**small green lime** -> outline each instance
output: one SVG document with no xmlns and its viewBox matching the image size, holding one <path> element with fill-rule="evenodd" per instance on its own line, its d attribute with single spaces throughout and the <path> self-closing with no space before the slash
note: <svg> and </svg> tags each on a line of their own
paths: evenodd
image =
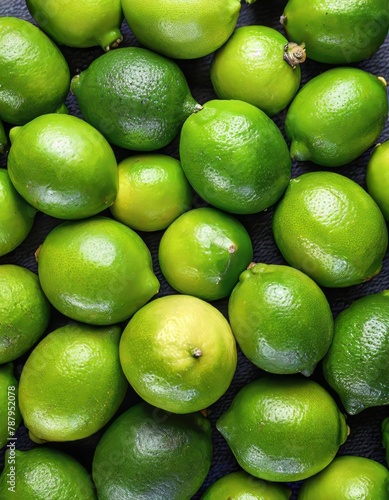
<svg viewBox="0 0 389 500">
<path fill-rule="evenodd" d="M 197 208 L 182 215 L 168 227 L 161 239 L 158 254 L 161 271 L 170 285 L 179 292 L 201 298 L 205 300 L 215 300 L 228 296 L 237 282 L 240 274 L 251 263 L 253 256 L 253 251 L 251 239 L 245 227 L 236 219 L 218 210 L 211 208 Z"/>
<path fill-rule="evenodd" d="M 124 397 L 127 386 L 126 380 L 120 366 L 118 349 L 121 331 L 118 326 L 104 327 L 97 327 L 81 324 L 69 324 L 50 333 L 35 347 L 24 365 L 20 379 L 19 390 L 19 403 L 24 422 L 29 431 L 31 439 L 38 442 L 45 441 L 71 441 L 87 437 L 101 429 L 116 412 Z"/>
<path fill-rule="evenodd" d="M 323 362 L 323 367 L 325 378 L 334 390 L 338 393 L 345 408 L 349 414 L 356 414 L 369 407 L 389 404 L 389 368 L 388 364 L 389 352 L 389 290 L 380 293 L 368 295 L 355 301 L 338 315 L 335 321 L 334 337 L 330 348 Z"/>
<path fill-rule="evenodd" d="M 12 251 L 20 245 L 26 238 L 30 232 L 34 222 L 35 216 L 37 211 L 21 197 L 14 187 L 9 176 L 8 170 L 0 168 L 0 257 Z"/>
<path fill-rule="evenodd" d="M 292 491 L 284 485 L 267 482 L 250 475 L 243 471 L 237 471 L 229 474 L 219 479 L 209 487 L 201 498 L 201 500 L 289 500 Z"/>
<path fill-rule="evenodd" d="M 225 211 L 240 214 L 249 214 L 259 212 L 271 206 L 280 198 L 287 186 L 291 173 L 291 162 L 286 144 L 280 131 L 273 121 L 262 111 L 250 104 L 237 100 L 213 100 L 206 103 L 202 110 L 191 116 L 186 120 L 181 131 L 180 156 L 183 169 L 191 185 L 200 196 L 209 203 Z"/>
<path fill-rule="evenodd" d="M 271 116 L 283 110 L 293 98 L 299 88 L 301 77 L 301 72 L 298 65 L 305 60 L 305 50 L 303 46 L 298 46 L 294 43 L 289 44 L 286 38 L 276 30 L 265 26 L 244 26 L 237 29 L 225 44 L 216 53 L 211 64 L 210 73 L 211 80 L 217 96 L 221 99 L 237 99 L 253 104 Z"/>
<path fill-rule="evenodd" d="M 0 17 L 0 65 L 1 83 L 0 106 L 0 119 L 15 125 L 22 125 L 40 115 L 47 113 L 62 112 L 66 110 L 64 102 L 69 90 L 70 72 L 66 60 L 56 45 L 39 29 L 29 22 L 15 17 Z"/>
<path fill-rule="evenodd" d="M 386 141 L 375 148 L 369 160 L 366 173 L 366 179 L 367 189 L 369 193 L 379 206 L 383 214 L 386 221 L 389 222 L 389 141 Z"/>
<path fill-rule="evenodd" d="M 165 229 L 180 215 L 190 208 L 192 201 L 192 190 L 184 174 L 179 161 L 169 156 L 158 154 L 144 154 L 130 157 L 122 161 L 118 166 L 119 180 L 119 187 L 116 199 L 111 208 L 112 215 L 119 221 L 136 230 L 145 231 L 153 231 Z"/>
<path fill-rule="evenodd" d="M 358 500 L 362 499 L 381 500 L 387 500 L 389 497 L 389 470 L 376 461 L 363 457 L 346 455 L 344 456 L 336 457 L 331 464 L 326 467 L 323 471 L 305 481 L 299 491 L 298 500 L 345 500 Z"/>
<path fill-rule="evenodd" d="M 92 62 L 88 69 L 73 78 L 71 88 L 76 97 L 85 120 L 98 129 L 112 144 L 138 151 L 149 151 L 161 148 L 168 144 L 177 136 L 185 119 L 191 114 L 202 108 L 192 97 L 184 75 L 176 63 L 164 57 L 142 48 L 134 47 L 126 47 L 109 52 L 99 57 Z"/>
<path fill-rule="evenodd" d="M 10 363 L 0 365 L 0 449 L 4 447 L 8 442 L 14 438 L 22 419 L 19 407 L 18 398 L 18 383 L 13 372 L 13 364 Z"/>
<path fill-rule="evenodd" d="M 380 135 L 386 123 L 388 112 L 388 105 L 385 80 L 358 68 L 342 67 L 326 71 L 307 82 L 297 94 L 288 110 L 285 121 L 285 130 L 287 137 L 291 140 L 290 153 L 292 158 L 298 161 L 311 161 L 320 165 L 331 167 L 342 166 L 352 161 L 373 145 Z"/>
<path fill-rule="evenodd" d="M 22 127 L 15 127 L 10 131 L 11 146 L 8 159 L 8 171 L 12 182 L 20 194 L 35 208 L 51 216 L 64 219 L 78 219 L 92 216 L 104 210 L 112 204 L 116 196 L 118 184 L 117 163 L 112 149 L 104 137 L 95 129 L 84 121 L 74 116 L 59 114 L 47 114 L 34 119 Z"/>
<path fill-rule="evenodd" d="M 50 317 L 50 305 L 42 290 L 37 275 L 26 268 L 17 265 L 5 264 L 0 266 L 0 288 L 1 292 L 0 311 L 0 364 L 15 360 L 27 352 L 39 339 L 44 333 L 48 325 Z"/>
<path fill-rule="evenodd" d="M 34 500 L 96 500 L 95 488 L 86 469 L 73 458 L 63 452 L 50 448 L 40 447 L 25 451 L 17 450 L 13 451 L 7 450 L 5 456 L 5 467 L 0 478 L 0 495 L 3 500 L 13 500 L 17 499 Z"/>
<path fill-rule="evenodd" d="M 380 272 L 388 243 L 388 233 L 384 218 L 376 203 L 362 187 L 347 177 L 331 172 L 310 172 L 299 176 L 291 180 L 284 196 L 278 205 L 273 216 L 273 232 L 276 243 L 288 263 L 313 278 L 319 285 L 327 287 L 345 287 L 361 283 L 368 280 Z"/>
<path fill-rule="evenodd" d="M 239 282 L 232 291 L 228 305 L 229 320 L 236 339 L 243 353 L 257 366 L 271 373 L 288 374 L 301 372 L 305 375 L 310 375 L 319 361 L 324 357 L 331 343 L 333 334 L 333 319 L 331 309 L 325 295 L 316 283 L 302 272 L 288 266 L 255 264 L 241 274 Z"/>
<path fill-rule="evenodd" d="M 247 472 L 258 478 L 271 481 L 296 481 L 308 478 L 326 467 L 334 458 L 341 444 L 346 441 L 348 430 L 344 416 L 338 408 L 334 400 L 324 388 L 312 380 L 293 375 L 287 376 L 263 377 L 243 387 L 234 399 L 229 409 L 218 419 L 216 426 L 228 443 L 240 466 Z"/>
<path fill-rule="evenodd" d="M 208 420 L 199 413 L 193 413 L 189 415 L 176 415 L 148 405 L 143 402 L 132 407 L 115 420 L 105 432 L 97 446 L 93 461 L 93 476 L 96 486 L 99 500 L 125 499 L 130 500 L 182 500 L 191 498 L 201 486 L 211 466 L 212 454 L 211 426 Z"/>
</svg>

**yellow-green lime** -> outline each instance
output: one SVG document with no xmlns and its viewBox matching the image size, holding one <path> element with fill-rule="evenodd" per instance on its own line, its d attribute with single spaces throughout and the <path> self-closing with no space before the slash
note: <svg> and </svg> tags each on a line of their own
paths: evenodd
<svg viewBox="0 0 389 500">
<path fill-rule="evenodd" d="M 117 163 L 111 147 L 104 137 L 88 123 L 74 116 L 59 114 L 47 114 L 34 119 L 22 127 L 15 127 L 10 131 L 11 146 L 8 158 L 8 171 L 12 182 L 19 193 L 35 208 L 54 217 L 64 219 L 77 219 L 90 217 L 109 207 L 113 202 L 116 196 L 118 185 Z"/>
<path fill-rule="evenodd" d="M 331 172 L 310 172 L 299 176 L 291 180 L 284 196 L 276 208 L 273 217 L 273 232 L 276 243 L 287 262 L 292 266 L 301 270 L 315 280 L 319 285 L 327 287 L 345 287 L 361 283 L 368 280 L 380 272 L 383 258 L 386 252 L 388 241 L 387 228 L 382 214 L 377 205 L 365 190 L 354 181 L 344 176 Z"/>
<path fill-rule="evenodd" d="M 25 451 L 17 450 L 13 452 L 7 450 L 5 456 L 5 467 L 0 477 L 0 495 L 3 500 L 23 499 L 28 500 L 96 500 L 95 487 L 86 469 L 72 457 L 56 449 L 45 447 L 38 447 Z"/>
<path fill-rule="evenodd" d="M 316 475 L 310 478 L 304 482 L 298 494 L 298 500 L 335 500 L 358 500 L 362 499 L 381 500 L 387 500 L 389 497 L 389 473 L 388 469 L 379 463 L 373 460 L 359 456 L 344 455 L 344 456 L 336 457 L 330 465 Z"/>
<path fill-rule="evenodd" d="M 383 420 L 381 428 L 382 432 L 382 439 L 383 443 L 386 453 L 386 459 L 388 466 L 389 464 L 389 417 L 388 417 Z"/>
<path fill-rule="evenodd" d="M 149 151 L 161 148 L 170 143 L 178 134 L 184 121 L 188 116 L 202 108 L 192 97 L 184 74 L 175 62 L 146 49 L 135 47 L 126 47 L 109 52 L 95 59 L 87 69 L 74 77 L 71 83 L 71 90 L 75 95 L 85 120 L 98 129 L 112 144 L 138 151 Z"/>
<path fill-rule="evenodd" d="M 8 170 L 0 168 L 0 257 L 12 251 L 16 248 L 26 239 L 32 228 L 37 210 L 24 200 L 16 190 L 10 179 Z"/>
<path fill-rule="evenodd" d="M 209 2 L 202 0 L 193 0 L 189 3 L 185 0 L 150 0 L 146 2 L 139 0 L 123 0 L 122 4 L 125 17 L 133 33 L 144 46 L 173 58 L 184 59 L 191 59 L 205 56 L 213 52 L 226 42 L 233 31 L 237 22 L 241 7 L 241 0 L 216 0 Z M 250 3 L 256 0 L 245 0 Z"/>
<path fill-rule="evenodd" d="M 237 282 L 240 274 L 249 265 L 253 258 L 253 249 L 250 236 L 242 223 L 233 217 L 213 208 L 196 208 L 182 215 L 171 224 L 164 233 L 160 242 L 158 257 L 161 270 L 168 283 L 176 290 L 182 293 L 195 296 L 207 300 L 216 300 L 228 296 Z"/>
<path fill-rule="evenodd" d="M 240 275 L 239 282 L 232 291 L 228 305 L 229 320 L 236 339 L 243 353 L 258 367 L 268 372 L 280 374 L 289 374 L 301 372 L 308 377 L 329 349 L 333 335 L 333 319 L 331 309 L 326 297 L 318 285 L 310 278 L 299 270 L 286 266 L 257 263 L 251 266 Z"/>
<path fill-rule="evenodd" d="M 101 429 L 116 412 L 125 395 L 127 383 L 120 365 L 118 349 L 121 331 L 118 326 L 98 327 L 81 324 L 69 324 L 48 334 L 32 351 L 23 368 L 19 385 L 19 403 L 24 422 L 33 441 L 71 441 L 87 437 Z"/>
<path fill-rule="evenodd" d="M 159 283 L 153 271 L 150 251 L 139 235 L 126 226 L 114 220 L 104 217 L 96 217 L 80 221 L 70 221 L 62 223 L 49 233 L 37 253 L 39 279 L 45 294 L 54 307 L 67 316 L 75 320 L 90 324 L 101 325 L 114 324 L 127 319 L 159 291 Z"/>
<path fill-rule="evenodd" d="M 326 380 L 339 395 L 343 405 L 349 414 L 356 414 L 369 407 L 389 405 L 389 367 L 387 362 L 389 355 L 389 289 L 379 293 L 368 295 L 355 301 L 338 315 L 335 321 L 334 337 L 330 348 L 323 362 L 323 369 Z"/>
<path fill-rule="evenodd" d="M 42 114 L 57 112 L 67 112 L 64 102 L 69 90 L 70 74 L 68 65 L 64 57 L 56 45 L 39 29 L 28 21 L 13 17 L 0 17 L 0 63 L 1 85 L 0 108 L 0 119 L 15 125 L 22 125 Z"/>
<path fill-rule="evenodd" d="M 386 81 L 358 68 L 346 67 L 341 67 L 328 70 L 313 78 L 304 85 L 293 100 L 288 110 L 285 121 L 285 130 L 287 137 L 291 140 L 290 152 L 292 158 L 298 161 L 311 161 L 320 165 L 331 167 L 337 167 L 349 163 L 358 157 L 371 146 L 379 137 L 386 123 L 388 112 L 388 105 L 386 89 Z"/>
<path fill-rule="evenodd" d="M 7 136 L 3 124 L 0 119 L 0 154 L 4 153 L 6 149 L 8 142 Z"/>
<path fill-rule="evenodd" d="M 220 99 L 237 99 L 253 104 L 271 116 L 283 110 L 293 98 L 299 88 L 301 77 L 301 72 L 299 66 L 305 59 L 305 48 L 292 42 L 288 44 L 287 39 L 275 29 L 265 26 L 254 25 L 239 27 L 224 45 L 215 53 L 210 70 L 210 76 L 215 92 Z"/>
<path fill-rule="evenodd" d="M 225 211 L 240 214 L 249 214 L 259 212 L 271 206 L 280 198 L 287 186 L 291 173 L 291 163 L 287 146 L 281 133 L 277 126 L 265 113 L 249 103 L 237 100 L 213 100 L 205 103 L 202 110 L 187 119 L 182 128 L 179 148 L 182 167 L 193 188 L 207 202 Z"/>
<path fill-rule="evenodd" d="M 211 466 L 212 454 L 211 427 L 210 422 L 198 412 L 187 415 L 175 415 L 141 402 L 130 408 L 112 423 L 98 443 L 93 460 L 93 478 L 96 485 L 99 500 L 127 499 L 146 500 L 182 500 L 191 498 L 201 486 Z"/>
<path fill-rule="evenodd" d="M 99 45 L 107 51 L 118 46 L 123 38 L 120 31 L 120 26 L 123 18 L 120 0 L 84 0 L 80 2 L 76 0 L 58 0 L 54 2 L 47 2 L 47 0 L 27 0 L 27 7 L 40 26 L 50 37 L 58 43 L 79 48 L 89 47 Z"/>
<path fill-rule="evenodd" d="M 168 226 L 179 216 L 190 208 L 193 196 L 191 188 L 184 174 L 179 161 L 169 156 L 158 154 L 144 154 L 132 156 L 122 161 L 118 166 L 119 186 L 116 199 L 111 208 L 112 215 L 119 221 L 136 230 L 145 231 L 155 231 L 164 229 Z"/>
<path fill-rule="evenodd" d="M 388 7 L 387 0 L 367 0 L 361 1 L 335 0 L 327 0 L 323 2 L 319 0 L 312 0 L 308 2 L 301 0 L 289 0 L 285 7 L 281 21 L 289 37 L 299 43 L 305 42 L 307 47 L 307 56 L 316 61 L 335 64 L 347 64 L 361 61 L 373 55 L 384 41 L 389 27 Z"/>
<path fill-rule="evenodd" d="M 389 222 L 389 141 L 386 141 L 375 148 L 368 162 L 366 174 L 366 179 L 367 189 L 369 193 L 379 206 L 383 214 L 386 221 Z"/>
<path fill-rule="evenodd" d="M 200 500 L 289 500 L 291 495 L 291 491 L 287 486 L 266 481 L 256 478 L 243 471 L 237 471 L 222 477 L 212 484 L 205 492 Z"/>
<path fill-rule="evenodd" d="M 8 442 L 14 438 L 22 419 L 18 402 L 18 382 L 14 376 L 12 363 L 8 363 L 0 365 L 0 449 L 4 447 Z"/>
<path fill-rule="evenodd" d="M 176 413 L 189 413 L 204 409 L 218 400 L 227 390 L 235 372 L 237 361 L 237 354 L 235 340 L 227 321 L 220 311 L 208 303 L 195 297 L 186 295 L 170 295 L 157 299 L 144 306 L 132 317 L 124 330 L 120 343 L 120 359 L 125 375 L 136 392 L 147 402 L 162 409 Z"/>
<path fill-rule="evenodd" d="M 346 441 L 348 430 L 344 415 L 340 411 L 331 395 L 320 385 L 312 380 L 293 375 L 287 376 L 272 376 L 256 380 L 243 387 L 234 399 L 229 409 L 217 420 L 216 427 L 226 440 L 240 466 L 247 472 L 263 480 L 288 482 L 305 479 L 325 468 L 334 458 L 340 446 Z"/>
<path fill-rule="evenodd" d="M 1 292 L 0 311 L 0 364 L 15 360 L 27 352 L 39 339 L 44 333 L 48 325 L 50 317 L 50 305 L 41 288 L 37 275 L 28 269 L 21 266 L 3 263 L 0 267 L 0 288 Z"/>
</svg>

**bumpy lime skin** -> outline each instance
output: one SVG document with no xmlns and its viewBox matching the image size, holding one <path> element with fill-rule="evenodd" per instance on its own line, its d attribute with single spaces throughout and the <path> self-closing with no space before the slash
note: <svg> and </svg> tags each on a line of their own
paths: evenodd
<svg viewBox="0 0 389 500">
<path fill-rule="evenodd" d="M 375 148 L 368 162 L 366 173 L 366 183 L 368 192 L 376 202 L 380 208 L 386 221 L 389 222 L 389 141 L 386 141 Z"/>
</svg>

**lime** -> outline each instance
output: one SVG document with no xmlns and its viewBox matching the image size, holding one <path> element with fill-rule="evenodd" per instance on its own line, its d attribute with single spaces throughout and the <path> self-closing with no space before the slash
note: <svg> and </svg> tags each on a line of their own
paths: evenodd
<svg viewBox="0 0 389 500">
<path fill-rule="evenodd" d="M 0 495 L 3 500 L 23 499 L 34 500 L 95 500 L 96 498 L 94 486 L 87 471 L 75 459 L 60 451 L 50 448 L 41 447 L 25 451 L 16 450 L 12 452 L 7 449 L 5 459 L 5 467 L 0 478 Z"/>
<path fill-rule="evenodd" d="M 58 48 L 42 31 L 27 21 L 13 17 L 0 17 L 0 64 L 1 84 L 0 107 L 0 119 L 16 125 L 24 124 L 36 117 L 43 114 L 66 110 L 64 102 L 69 90 L 70 74 L 67 62 Z"/>
<path fill-rule="evenodd" d="M 271 481 L 296 481 L 310 477 L 326 467 L 334 458 L 341 444 L 345 442 L 348 432 L 345 418 L 328 392 L 317 383 L 311 380 L 292 375 L 265 377 L 254 381 L 243 387 L 234 399 L 229 409 L 218 420 L 216 426 L 228 443 L 240 466 L 247 472 L 259 478 Z"/>
<path fill-rule="evenodd" d="M 7 136 L 5 132 L 3 124 L 0 119 L 0 154 L 5 152 L 8 142 Z"/>
<path fill-rule="evenodd" d="M 153 231 L 165 229 L 180 215 L 190 208 L 192 201 L 192 190 L 183 172 L 179 161 L 169 156 L 158 154 L 144 154 L 130 157 L 122 161 L 118 166 L 119 178 L 119 188 L 115 202 L 111 209 L 114 218 L 134 229 L 142 231 Z"/>
<path fill-rule="evenodd" d="M 362 187 L 347 177 L 331 172 L 309 172 L 291 180 L 284 196 L 275 210 L 273 217 L 273 232 L 276 243 L 288 263 L 301 270 L 315 280 L 319 285 L 329 287 L 343 287 L 358 284 L 368 280 L 381 271 L 383 257 L 386 252 L 388 240 L 387 228 L 383 216 L 375 202 Z"/>
<path fill-rule="evenodd" d="M 117 165 L 114 153 L 105 138 L 89 124 L 74 116 L 59 114 L 46 114 L 35 119 L 22 127 L 15 127 L 10 131 L 11 146 L 8 159 L 8 171 L 12 182 L 20 194 L 35 208 L 51 216 L 64 219 L 76 219 L 89 217 L 102 211 L 112 204 L 116 196 L 118 183 Z"/>
<path fill-rule="evenodd" d="M 285 126 L 286 135 L 291 141 L 290 151 L 292 158 L 298 161 L 311 161 L 323 166 L 334 167 L 345 165 L 358 157 L 378 139 L 385 125 L 388 113 L 388 106 L 385 80 L 357 68 L 343 67 L 326 71 L 317 76 L 304 85 L 292 102 L 286 115 Z"/>
<path fill-rule="evenodd" d="M 0 448 L 2 448 L 11 440 L 12 440 L 22 420 L 19 408 L 18 399 L 18 383 L 13 372 L 13 364 L 10 363 L 0 365 Z"/>
<path fill-rule="evenodd" d="M 36 209 L 27 203 L 19 194 L 14 187 L 11 181 L 7 170 L 0 168 L 0 256 L 7 254 L 19 246 L 25 239 L 28 235 L 33 225 L 36 213 Z"/>
<path fill-rule="evenodd" d="M 215 300 L 228 296 L 237 282 L 240 274 L 251 263 L 253 256 L 253 251 L 251 239 L 245 227 L 236 219 L 218 210 L 211 208 L 197 208 L 182 215 L 170 225 L 163 235 L 159 247 L 159 262 L 161 270 L 167 281 L 173 288 L 182 293 L 195 296 L 207 300 Z"/>
<path fill-rule="evenodd" d="M 386 417 L 382 423 L 382 437 L 384 448 L 385 446 L 387 464 L 389 465 L 389 417 Z"/>
<path fill-rule="evenodd" d="M 291 497 L 291 492 L 286 486 L 265 481 L 254 477 L 243 471 L 237 471 L 229 474 L 219 479 L 209 487 L 201 498 L 201 500 L 287 500 Z"/>
<path fill-rule="evenodd" d="M 157 299 L 144 306 L 132 317 L 124 330 L 120 344 L 120 359 L 125 375 L 136 392 L 147 402 L 162 409 L 176 413 L 188 413 L 201 410 L 212 404 L 227 391 L 236 369 L 237 357 L 235 341 L 228 322 L 216 308 L 204 301 L 195 297 L 184 295 L 169 295 Z"/>
<path fill-rule="evenodd" d="M 219 48 L 229 37 L 233 31 L 237 22 L 241 7 L 240 0 L 214 0 L 210 2 L 203 0 L 193 0 L 189 3 L 185 0 L 149 0 L 145 2 L 141 0 L 123 0 L 122 4 L 125 17 L 132 31 L 138 40 L 146 47 L 170 57 L 182 59 L 198 58 L 209 54 Z M 252 0 L 246 2 L 252 4 Z"/>
<path fill-rule="evenodd" d="M 373 55 L 384 41 L 389 27 L 388 5 L 387 0 L 368 0 L 352 2 L 345 0 L 327 0 L 323 2 L 319 0 L 312 0 L 308 2 L 301 0 L 288 0 L 281 21 L 290 38 L 300 43 L 305 42 L 307 46 L 307 56 L 311 59 L 324 63 L 343 64 L 359 62 Z"/>
<path fill-rule="evenodd" d="M 113 324 L 127 319 L 159 291 L 159 283 L 153 272 L 150 252 L 140 236 L 132 230 L 119 222 L 103 217 L 96 217 L 80 221 L 64 222 L 49 233 L 37 253 L 39 278 L 43 289 L 50 302 L 62 313 L 73 319 L 90 324 L 102 325 Z"/>
<path fill-rule="evenodd" d="M 307 376 L 311 374 L 319 360 L 323 358 L 330 346 L 333 334 L 333 321 L 331 309 L 325 295 L 316 283 L 302 272 L 287 266 L 260 264 L 253 265 L 241 274 L 239 282 L 233 290 L 228 303 L 229 320 L 236 339 L 243 353 L 257 366 L 271 373 L 288 374 L 301 372 Z"/>
<path fill-rule="evenodd" d="M 334 339 L 328 352 L 323 361 L 323 366 L 325 378 L 334 390 L 338 393 L 345 408 L 349 414 L 356 414 L 369 407 L 389 404 L 389 369 L 387 360 L 389 356 L 389 290 L 380 293 L 368 295 L 355 301 L 338 315 L 335 321 Z"/>
<path fill-rule="evenodd" d="M 24 422 L 33 441 L 71 441 L 87 437 L 101 429 L 116 412 L 124 397 L 127 385 L 126 380 L 120 366 L 118 348 L 121 330 L 118 326 L 98 327 L 80 324 L 69 324 L 50 333 L 35 347 L 23 367 L 19 387 L 19 403 Z"/>
<path fill-rule="evenodd" d="M 143 402 L 132 407 L 115 420 L 105 432 L 97 446 L 93 461 L 93 476 L 97 489 L 99 500 L 125 499 L 148 500 L 181 500 L 191 498 L 201 486 L 210 468 L 212 456 L 211 426 L 208 420 L 199 413 L 187 415 L 175 415 L 148 405 Z"/>
<path fill-rule="evenodd" d="M 181 131 L 180 156 L 183 169 L 191 185 L 200 196 L 209 203 L 228 212 L 243 214 L 256 213 L 273 205 L 283 194 L 291 175 L 291 162 L 286 144 L 280 131 L 273 121 L 263 112 L 251 104 L 236 100 L 213 100 L 206 103 L 201 111 L 189 117 L 185 122 Z"/>
<path fill-rule="evenodd" d="M 371 157 L 368 163 L 366 174 L 366 179 L 367 189 L 369 193 L 379 206 L 383 214 L 386 221 L 389 222 L 389 141 L 387 141 L 382 144 L 380 144 L 375 148 Z"/>
<path fill-rule="evenodd" d="M 331 464 L 318 474 L 304 482 L 298 494 L 298 500 L 335 500 L 357 500 L 364 499 L 387 500 L 389 495 L 389 471 L 381 464 L 373 460 L 358 456 L 351 456 L 348 455 L 335 458 Z"/>
<path fill-rule="evenodd" d="M 124 148 L 140 151 L 150 151 L 164 147 L 176 137 L 183 123 L 188 116 L 202 108 L 192 97 L 184 75 L 176 63 L 148 50 L 135 47 L 126 47 L 104 54 L 93 61 L 89 68 L 73 78 L 71 85 L 72 92 L 75 94 L 85 120 L 94 126 L 105 135 L 109 142 Z"/>
<path fill-rule="evenodd" d="M 217 96 L 221 99 L 236 99 L 244 101 L 256 106 L 271 116 L 276 114 L 285 108 L 290 102 L 299 88 L 301 77 L 301 72 L 298 65 L 305 60 L 305 48 L 289 42 L 284 36 L 276 30 L 265 26 L 253 26 L 244 26 L 237 29 L 226 43 L 216 53 L 213 59 L 210 70 L 211 80 Z"/>
<path fill-rule="evenodd" d="M 0 288 L 1 292 L 0 311 L 0 364 L 15 360 L 27 352 L 39 339 L 44 333 L 48 325 L 50 317 L 50 305 L 42 290 L 37 275 L 21 265 L 3 264 L 0 268 Z"/>
<path fill-rule="evenodd" d="M 79 48 L 88 47 L 99 45 L 106 51 L 116 47 L 122 40 L 122 36 L 120 32 L 120 27 L 122 20 L 121 0 L 84 0 L 80 2 L 76 0 L 57 0 L 53 3 L 46 0 L 27 0 L 27 5 L 32 15 L 47 34 L 58 43 Z"/>
</svg>

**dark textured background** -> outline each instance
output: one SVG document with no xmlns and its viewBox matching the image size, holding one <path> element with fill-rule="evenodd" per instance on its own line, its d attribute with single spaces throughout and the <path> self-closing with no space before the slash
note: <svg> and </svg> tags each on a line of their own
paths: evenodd
<svg viewBox="0 0 389 500">
<path fill-rule="evenodd" d="M 240 354 L 237 371 L 229 391 L 210 408 L 209 416 L 213 425 L 214 458 L 211 470 L 203 486 L 194 498 L 199 498 L 205 488 L 218 478 L 239 468 L 226 443 L 216 430 L 214 424 L 217 418 L 225 411 L 240 388 L 263 373 Z M 347 442 L 339 449 L 339 454 L 352 454 L 374 459 L 385 465 L 385 456 L 381 440 L 380 424 L 389 413 L 388 406 L 364 410 L 360 415 L 347 417 L 351 432 Z M 262 213 L 239 218 L 251 235 L 254 247 L 254 261 L 279 264 L 284 262 L 274 242 L 271 231 L 272 209 Z M 33 229 L 25 241 L 13 252 L 0 258 L 0 264 L 12 263 L 22 265 L 37 273 L 34 252 L 46 235 L 60 221 L 38 213 Z M 381 273 L 368 283 L 343 289 L 325 290 L 335 316 L 357 298 L 389 288 L 389 257 L 387 253 Z M 283 11 L 286 0 L 259 0 L 253 6 L 243 5 L 237 25 L 263 24 L 282 31 L 279 18 Z M 187 77 L 193 95 L 201 104 L 215 97 L 209 77 L 209 66 L 212 56 L 178 63 Z M 55 446 L 73 455 L 89 469 L 94 449 L 101 435 L 102 431 L 89 438 L 78 442 L 57 444 Z M 60 47 L 70 66 L 72 76 L 87 68 L 92 61 L 103 53 L 100 48 L 82 50 Z M 383 77 L 389 82 L 389 38 L 373 57 L 357 65 L 361 68 Z M 349 177 L 365 187 L 365 170 L 371 151 L 370 149 L 356 161 L 347 166 L 332 170 Z M 154 269 L 161 283 L 160 296 L 174 292 L 163 279 L 156 258 L 161 232 L 147 234 L 141 234 L 153 255 Z M 23 0 L 0 0 L 0 16 L 11 15 L 32 21 Z M 302 67 L 302 84 L 330 66 L 306 61 Z M 29 441 L 25 427 L 21 426 L 17 434 L 17 448 L 24 450 L 34 445 Z M 293 164 L 293 177 L 307 171 L 324 169 L 313 165 Z M 124 21 L 122 29 L 124 37 L 123 46 L 138 45 Z M 130 389 L 118 413 L 127 408 L 139 399 Z M 48 332 L 65 323 L 66 319 L 60 315 L 53 313 Z M 69 94 L 67 104 L 71 114 L 81 117 L 75 98 Z M 178 139 L 160 152 L 178 157 Z M 320 365 L 311 377 L 327 387 L 340 404 L 335 394 L 328 388 L 323 380 Z M 273 118 L 283 132 L 285 111 Z M 18 378 L 27 355 L 15 362 L 15 370 Z M 114 148 L 119 161 L 130 155 L 129 151 Z M 379 141 L 389 140 L 389 128 L 388 123 Z M 226 314 L 226 300 L 213 303 Z M 197 196 L 193 202 L 194 207 L 206 205 Z M 300 483 L 294 483 L 292 500 L 295 497 Z M 6 167 L 6 156 L 1 156 L 0 167 Z"/>
</svg>

